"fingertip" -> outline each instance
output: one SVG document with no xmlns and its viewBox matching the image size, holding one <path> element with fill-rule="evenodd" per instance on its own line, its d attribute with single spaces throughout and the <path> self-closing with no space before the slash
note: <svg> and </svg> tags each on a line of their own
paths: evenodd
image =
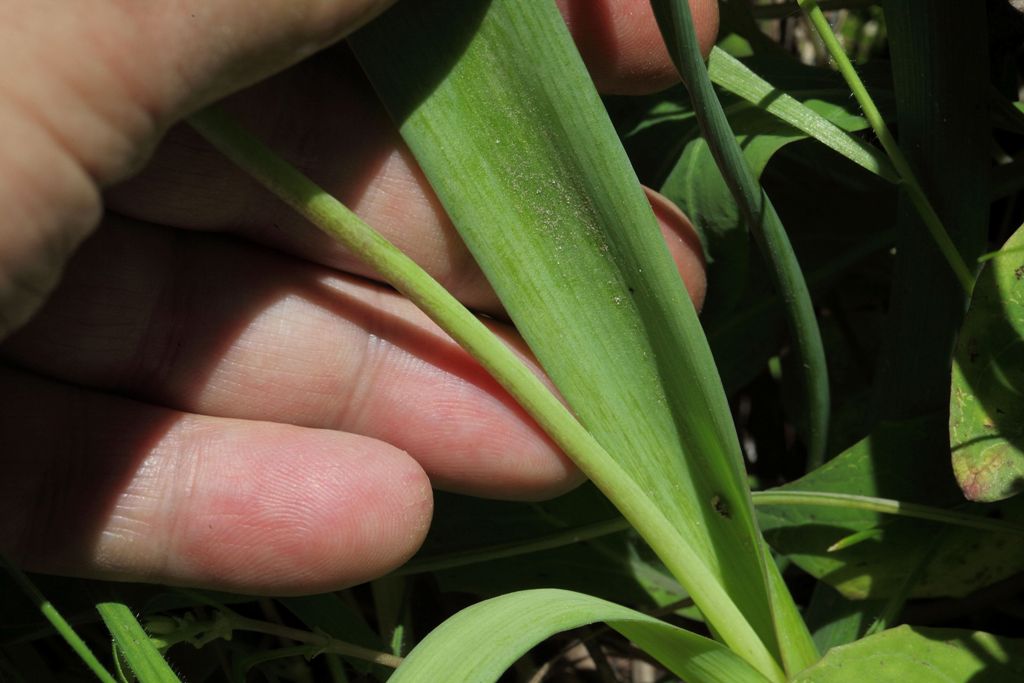
<svg viewBox="0 0 1024 683">
<path fill-rule="evenodd" d="M 576 466 L 522 409 L 490 378 L 478 376 L 479 385 L 457 392 L 445 402 L 434 400 L 434 418 L 417 430 L 419 444 L 410 445 L 410 450 L 426 469 L 435 487 L 450 492 L 498 500 L 527 501 L 547 500 L 566 493 L 580 484 L 585 479 Z M 495 325 L 491 328 L 515 348 L 520 343 L 507 332 Z M 523 361 L 540 373 L 534 361 L 523 349 L 519 349 Z"/>
<path fill-rule="evenodd" d="M 251 445 L 243 462 L 224 461 L 206 474 L 201 490 L 192 496 L 196 504 L 184 517 L 172 549 L 171 578 L 176 582 L 260 594 L 308 594 L 335 590 L 374 579 L 404 564 L 421 545 L 429 527 L 433 507 L 430 483 L 422 468 L 403 451 L 376 440 L 330 431 L 268 425 L 261 434 L 250 426 L 246 439 Z"/>
<path fill-rule="evenodd" d="M 542 437 L 535 437 L 529 442 L 523 443 L 523 448 L 517 449 L 507 444 L 479 461 L 480 471 L 465 470 L 457 473 L 447 481 L 437 481 L 438 487 L 454 492 L 497 500 L 506 500 L 524 502 L 538 502 L 552 499 L 570 492 L 587 479 L 571 460 L 547 439 Z"/>
<path fill-rule="evenodd" d="M 670 253 L 676 263 L 684 283 L 697 311 L 701 310 L 705 299 L 707 286 L 706 269 L 701 242 L 689 218 L 669 199 L 655 191 L 645 187 L 644 189 L 656 218 L 657 218 Z"/>
<path fill-rule="evenodd" d="M 656 92 L 679 82 L 679 77 L 663 41 L 648 0 L 556 0 L 599 91 L 607 94 L 636 95 Z M 689 0 L 701 51 L 707 57 L 717 37 L 719 18 L 717 0 Z"/>
</svg>

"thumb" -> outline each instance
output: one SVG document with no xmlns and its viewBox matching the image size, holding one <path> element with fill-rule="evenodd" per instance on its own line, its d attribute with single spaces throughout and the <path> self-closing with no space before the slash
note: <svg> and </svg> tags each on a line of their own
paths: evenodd
<svg viewBox="0 0 1024 683">
<path fill-rule="evenodd" d="M 181 0 L 171 3 L 141 3 L 110 0 L 14 2 L 0 1 L 5 10 L 0 32 L 0 128 L 5 138 L 0 147 L 0 205 L 6 208 L 5 220 L 0 221 L 0 339 L 28 319 L 56 285 L 65 260 L 100 219 L 102 188 L 127 176 L 139 166 L 164 130 L 174 121 L 208 103 L 267 76 L 340 39 L 383 11 L 394 0 Z"/>
</svg>

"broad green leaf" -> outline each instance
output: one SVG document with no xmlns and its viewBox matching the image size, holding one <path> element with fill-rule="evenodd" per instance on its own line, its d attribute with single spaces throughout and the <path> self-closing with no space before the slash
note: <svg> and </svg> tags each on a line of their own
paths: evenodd
<svg viewBox="0 0 1024 683">
<path fill-rule="evenodd" d="M 936 629 L 901 626 L 832 650 L 818 663 L 796 676 L 793 683 L 947 683 L 1002 683 L 1024 679 L 1024 641 L 994 636 L 986 633 L 949 629 Z"/>
<path fill-rule="evenodd" d="M 624 513 L 637 504 L 649 505 L 672 523 L 675 538 L 659 538 L 631 517 L 725 640 L 734 642 L 767 673 L 772 669 L 758 647 L 777 652 L 772 611 L 767 592 L 764 563 L 731 417 L 706 342 L 645 199 L 562 21 L 551 3 L 461 1 L 402 3 L 353 38 L 354 49 L 454 222 L 523 335 L 580 420 L 617 462 L 617 481 L 594 468 L 587 472 Z M 764 643 L 754 644 L 723 611 L 735 609 L 705 592 L 714 589 L 708 577 L 720 583 Z M 684 570 L 675 550 L 691 545 L 698 561 Z"/>
<path fill-rule="evenodd" d="M 122 603 L 108 602 L 96 606 L 105 624 L 112 634 L 118 651 L 127 662 L 136 678 L 142 683 L 178 683 L 179 679 L 159 652 L 135 617 L 131 609 Z"/>
<path fill-rule="evenodd" d="M 482 364 L 600 488 L 613 499 L 624 517 L 640 530 L 673 572 L 699 600 L 702 611 L 715 617 L 716 633 L 774 680 L 781 680 L 783 673 L 771 653 L 700 553 L 635 479 L 607 452 L 536 375 L 495 334 L 420 267 L 330 195 L 242 129 L 215 106 L 192 116 L 188 122 L 227 156 L 308 219 L 356 253 L 424 311 Z M 797 615 L 790 597 L 774 591 L 772 606 Z M 722 496 L 710 498 L 710 505 L 721 518 L 734 519 Z M 777 567 L 765 564 L 762 547 L 750 545 L 763 570 L 777 573 Z M 785 625 L 792 631 L 803 622 L 793 622 Z M 749 505 L 749 489 L 742 489 Z"/>
<path fill-rule="evenodd" d="M 1014 495 L 1024 489 L 1024 280 L 1024 253 L 1017 252 L 995 257 L 986 264 L 980 276 L 956 347 L 950 403 L 950 434 L 954 472 L 967 499 L 978 501 L 997 501 Z M 1004 251 L 1024 246 L 1024 229 L 1019 229 L 1004 245 Z"/>
<path fill-rule="evenodd" d="M 488 370 L 615 503 L 625 518 L 635 527 L 644 530 L 645 538 L 691 593 L 705 614 L 715 619 L 716 633 L 734 649 L 776 681 L 784 676 L 773 656 L 689 538 L 679 532 L 655 501 L 588 432 L 538 377 L 498 337 L 429 275 L 343 205 L 238 126 L 215 106 L 191 117 L 189 123 L 232 160 L 320 228 L 360 255 L 399 291 L 408 296 Z M 711 497 L 710 506 L 722 519 L 734 519 L 727 499 Z M 773 606 L 796 616 L 795 606 L 788 595 L 773 591 Z M 765 564 L 760 545 L 751 545 L 763 569 L 777 573 L 777 567 Z M 786 623 L 791 632 L 803 622 Z M 749 489 L 742 489 L 749 505 Z"/>
<path fill-rule="evenodd" d="M 852 509 L 794 506 L 758 507 L 759 517 L 770 545 L 808 572 L 838 589 L 845 596 L 856 599 L 889 597 L 902 586 L 906 577 L 917 567 L 926 551 L 932 553 L 910 595 L 917 597 L 962 596 L 1024 570 L 1024 544 L 1013 534 L 982 531 L 908 519 L 896 519 L 876 513 Z M 907 455 L 911 447 L 930 452 L 948 447 L 934 427 L 945 419 L 940 416 L 913 421 L 885 423 L 870 437 L 864 439 L 825 465 L 797 481 L 771 491 L 827 491 L 894 499 L 947 507 L 956 505 L 963 500 L 950 476 L 936 468 L 921 468 Z M 875 529 L 882 531 L 878 536 L 836 552 L 827 551 L 832 544 L 850 534 Z M 1024 520 L 1024 499 L 1015 499 L 999 506 L 1000 519 L 1019 523 Z M 969 511 L 982 517 L 991 510 L 976 507 Z M 929 545 L 937 533 L 943 534 L 935 548 Z"/>
<path fill-rule="evenodd" d="M 628 638 L 675 674 L 692 683 L 764 683 L 768 680 L 721 644 L 630 609 L 589 596 L 558 590 L 536 590 L 511 594 L 483 602 L 459 612 L 433 631 L 407 656 L 390 681 L 394 683 L 429 681 L 444 681 L 454 683 L 496 681 L 515 661 L 532 647 L 555 633 L 603 621 Z"/>
</svg>

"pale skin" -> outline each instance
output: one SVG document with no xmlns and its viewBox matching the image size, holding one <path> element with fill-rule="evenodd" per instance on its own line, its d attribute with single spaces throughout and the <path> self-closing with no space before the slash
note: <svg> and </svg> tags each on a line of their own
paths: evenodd
<svg viewBox="0 0 1024 683">
<path fill-rule="evenodd" d="M 154 581 L 254 593 L 295 594 L 336 589 L 380 576 L 406 561 L 419 547 L 430 524 L 433 488 L 504 499 L 537 500 L 567 491 L 580 481 L 576 469 L 475 363 L 420 313 L 367 270 L 232 168 L 177 121 L 203 105 L 228 96 L 225 107 L 402 248 L 473 309 L 501 317 L 500 306 L 344 48 L 321 52 L 385 9 L 386 0 L 182 0 L 168 4 L 120 0 L 0 0 L 5 20 L 0 32 L 0 207 L 0 432 L 0 551 L 29 570 L 112 579 Z M 676 79 L 645 0 L 563 0 L 559 3 L 600 89 L 634 94 L 667 86 Z M 666 240 L 695 302 L 703 298 L 704 270 L 688 222 L 673 206 L 653 200 Z M 715 0 L 690 0 L 705 49 L 718 27 Z M 510 324 L 495 322 L 494 329 L 526 352 Z"/>
</svg>

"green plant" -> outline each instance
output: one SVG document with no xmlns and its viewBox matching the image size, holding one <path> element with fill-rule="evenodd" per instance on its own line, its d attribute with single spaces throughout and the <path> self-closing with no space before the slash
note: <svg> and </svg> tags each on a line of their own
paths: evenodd
<svg viewBox="0 0 1024 683">
<path fill-rule="evenodd" d="M 572 502 L 522 510 L 452 499 L 492 518 L 522 515 L 531 529 L 547 529 L 547 546 L 527 536 L 459 554 L 436 550 L 405 568 L 406 577 L 433 572 L 434 579 L 478 594 L 482 580 L 457 571 L 589 535 L 595 556 L 702 634 L 573 591 L 534 589 L 493 598 L 453 616 L 414 647 L 393 680 L 496 680 L 525 651 L 553 633 L 603 620 L 684 681 L 927 680 L 937 668 L 950 680 L 1010 680 L 1024 668 L 1020 643 L 986 634 L 894 626 L 910 597 L 959 595 L 1024 569 L 1024 557 L 1006 546 L 1019 543 L 1024 513 L 1017 499 L 986 509 L 967 505 L 950 481 L 949 392 L 953 341 L 975 276 L 965 264 L 981 252 L 990 222 L 987 144 L 992 139 L 984 8 L 921 0 L 885 4 L 899 114 L 900 152 L 885 126 L 887 82 L 873 99 L 838 52 L 837 42 L 826 43 L 867 113 L 866 121 L 835 102 L 850 92 L 826 69 L 812 73 L 758 57 L 749 8 L 735 0 L 723 5 L 735 52 L 748 66 L 723 52 L 712 55 L 710 76 L 723 90 L 723 113 L 697 52 L 685 2 L 653 2 L 689 91 L 609 105 L 632 158 L 624 150 L 553 6 L 511 0 L 406 1 L 352 39 L 352 46 L 446 208 L 567 407 L 444 289 L 341 205 L 213 108 L 190 123 L 233 160 L 331 235 L 342 241 L 467 348 L 574 460 L 618 512 L 608 508 L 592 488 L 575 493 Z M 230 609 L 228 595 L 180 594 L 156 613 L 190 609 L 185 617 L 150 616 L 147 623 L 157 645 L 225 643 L 238 630 L 263 632 L 301 644 L 255 652 L 229 650 L 235 677 L 279 657 L 327 655 L 329 675 L 345 681 L 338 655 L 394 664 L 381 649 L 403 654 L 402 635 L 411 622 L 383 613 L 395 585 L 377 584 L 379 624 L 391 623 L 390 633 L 373 633 L 360 614 L 334 596 L 278 601 L 319 634 L 256 623 Z M 979 314 L 1006 343 L 995 348 L 961 345 L 957 366 L 1007 367 L 994 381 L 990 373 L 958 373 L 953 411 L 966 395 L 992 410 L 964 411 L 952 427 L 954 452 L 966 448 L 962 434 L 1000 444 L 979 466 L 1014 473 L 1020 434 L 993 420 L 992 396 L 1013 406 L 1023 361 L 1014 322 L 1022 301 L 1008 250 Z M 833 216 L 843 249 L 812 247 L 803 268 L 758 177 L 788 144 L 810 136 L 867 170 L 832 156 L 827 180 L 847 195 L 871 199 L 850 221 Z M 780 374 L 810 464 L 803 478 L 753 494 L 725 392 Z M 700 224 L 711 261 L 712 294 L 718 283 L 728 295 L 709 301 L 706 337 L 662 242 L 632 167 L 688 208 Z M 100 611 L 116 637 L 118 653 L 142 681 L 174 677 L 153 655 L 130 610 L 106 603 Z M 858 308 L 840 298 L 891 286 L 882 347 L 867 354 L 859 340 Z M 796 598 L 782 578 L 789 562 L 820 580 L 813 593 Z M 762 177 L 794 205 L 816 207 L 807 187 Z M 873 387 L 842 364 L 877 357 L 882 368 Z M 872 272 L 893 240 L 899 244 L 891 283 Z M 814 0 L 800 0 L 818 31 L 832 35 Z M 636 536 L 622 544 L 606 536 L 631 526 L 657 557 L 646 555 Z M 890 159 L 851 133 L 872 126 Z M 940 165 L 922 139 L 950 140 Z M 784 98 L 785 82 L 810 83 L 802 98 Z M 835 340 L 830 389 L 822 338 Z M 1014 482 L 1001 481 L 987 500 L 1014 494 Z M 902 657 L 898 675 L 876 668 L 891 657 Z M 772 333 L 784 324 L 791 343 L 783 349 Z M 830 421 L 830 396 L 842 396 L 839 413 Z M 971 548 L 966 570 L 949 560 Z M 747 254 L 747 229 L 763 249 Z M 994 140 L 1012 148 L 1021 141 L 999 133 Z"/>
</svg>

